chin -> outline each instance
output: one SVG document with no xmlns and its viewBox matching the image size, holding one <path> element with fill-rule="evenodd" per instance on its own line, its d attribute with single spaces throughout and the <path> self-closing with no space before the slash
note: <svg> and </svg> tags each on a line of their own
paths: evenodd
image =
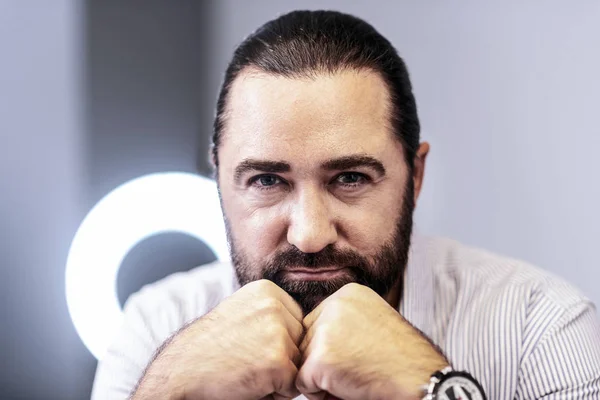
<svg viewBox="0 0 600 400">
<path fill-rule="evenodd" d="M 305 317 L 322 303 L 328 296 L 317 296 L 311 295 L 307 296 L 297 297 L 293 294 L 290 295 L 295 299 L 302 309 Z"/>
</svg>

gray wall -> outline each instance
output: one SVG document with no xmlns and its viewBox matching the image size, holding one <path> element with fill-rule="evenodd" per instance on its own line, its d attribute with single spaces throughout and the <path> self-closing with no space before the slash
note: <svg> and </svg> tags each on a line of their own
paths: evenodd
<svg viewBox="0 0 600 400">
<path fill-rule="evenodd" d="M 176 3 L 166 1 L 132 2 L 110 1 L 91 1 L 87 7 L 86 42 L 87 66 L 86 72 L 87 118 L 87 132 L 90 139 L 88 166 L 93 202 L 98 200 L 113 188 L 130 179 L 153 172 L 174 171 L 195 172 L 197 151 L 207 154 L 215 87 L 205 87 L 212 81 L 206 71 L 211 55 L 208 41 L 212 25 L 208 23 L 212 8 L 210 4 L 196 1 L 180 1 Z"/>
<path fill-rule="evenodd" d="M 0 271 L 0 399 L 89 399 L 96 361 L 80 340 L 69 317 L 65 296 L 65 264 L 70 243 L 81 220 L 93 205 L 113 188 L 137 176 L 164 171 L 196 171 L 196 150 L 206 153 L 208 137 L 201 132 L 210 126 L 212 91 L 205 90 L 204 60 L 210 53 L 206 46 L 209 28 L 210 4 L 193 1 L 170 2 L 153 0 L 144 2 L 55 0 L 0 0 Z M 135 248 L 123 264 L 125 282 L 118 282 L 121 301 L 142 285 L 171 272 L 192 267 L 214 258 L 204 246 L 181 234 L 153 238 Z M 173 257 L 152 257 L 154 250 Z"/>
<path fill-rule="evenodd" d="M 81 45 L 80 31 L 82 20 L 81 9 L 71 1 L 0 1 L 0 269 L 2 276 L 0 283 L 0 398 L 77 398 L 77 393 L 84 393 L 89 385 L 93 364 L 83 368 L 79 362 L 86 357 L 86 351 L 73 329 L 65 306 L 64 279 L 64 262 L 72 235 L 84 208 L 81 202 L 85 140 L 81 132 Z"/>
<path fill-rule="evenodd" d="M 86 352 L 72 327 L 65 305 L 64 282 L 64 263 L 70 240 L 82 211 L 81 193 L 84 138 L 81 134 L 80 108 L 82 97 L 81 87 L 80 28 L 82 20 L 81 9 L 70 1 L 36 2 L 1 1 L 0 7 L 0 268 L 2 275 L 0 282 L 0 359 L 0 398 L 61 398 L 68 399 L 85 390 L 90 381 L 88 374 L 94 370 L 92 364 L 86 369 L 77 363 Z M 64 379 L 70 376 L 79 376 L 79 379 Z"/>
<path fill-rule="evenodd" d="M 600 190 L 596 173 L 600 171 L 598 127 L 600 96 L 600 3 L 592 1 L 497 2 L 493 5 L 472 1 L 439 2 L 257 1 L 95 1 L 88 4 L 74 0 L 0 0 L 0 323 L 0 398 L 47 399 L 81 399 L 89 397 L 95 362 L 76 335 L 68 315 L 64 292 L 64 266 L 70 241 L 84 214 L 109 190 L 135 176 L 167 170 L 194 171 L 196 152 L 205 153 L 217 89 L 225 66 L 235 45 L 261 23 L 289 9 L 325 7 L 352 12 L 370 21 L 398 47 L 412 74 L 426 140 L 432 143 L 425 188 L 416 219 L 420 231 L 445 235 L 530 261 L 577 284 L 598 303 L 600 294 L 596 289 L 595 242 L 600 232 Z M 194 247 L 187 238 L 169 237 L 150 241 L 128 260 L 129 289 L 171 269 L 183 269 L 210 258 L 203 246 Z M 174 255 L 159 265 L 143 251 L 147 247 Z"/>
</svg>

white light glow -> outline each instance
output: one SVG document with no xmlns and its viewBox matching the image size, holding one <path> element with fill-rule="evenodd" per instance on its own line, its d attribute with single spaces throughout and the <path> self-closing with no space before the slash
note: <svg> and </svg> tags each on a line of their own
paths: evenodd
<svg viewBox="0 0 600 400">
<path fill-rule="evenodd" d="M 82 222 L 71 244 L 66 267 L 66 293 L 68 308 L 75 327 L 83 342 L 97 359 L 101 359 L 113 339 L 122 321 L 122 314 L 116 291 L 116 279 L 120 265 L 130 250 L 147 237 L 166 232 L 186 233 L 203 241 L 214 253 L 219 260 L 224 261 L 229 259 L 225 230 L 215 182 L 192 174 L 171 172 L 147 175 L 128 182 L 115 189 L 95 205 Z"/>
</svg>

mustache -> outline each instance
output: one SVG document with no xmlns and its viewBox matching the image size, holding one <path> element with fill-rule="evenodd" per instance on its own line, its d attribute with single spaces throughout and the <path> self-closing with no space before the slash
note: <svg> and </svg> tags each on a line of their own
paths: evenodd
<svg viewBox="0 0 600 400">
<path fill-rule="evenodd" d="M 337 266 L 344 267 L 350 267 L 353 269 L 362 269 L 368 267 L 369 263 L 368 260 L 354 251 L 337 249 L 333 245 L 329 245 L 322 250 L 316 253 L 305 253 L 294 247 L 285 250 L 278 253 L 267 263 L 266 270 L 272 273 L 278 272 L 288 267 L 300 267 L 317 269 L 323 267 Z"/>
</svg>

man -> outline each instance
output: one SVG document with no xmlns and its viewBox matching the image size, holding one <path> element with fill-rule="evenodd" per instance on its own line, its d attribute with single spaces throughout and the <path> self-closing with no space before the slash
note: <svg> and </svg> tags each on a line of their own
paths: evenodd
<svg viewBox="0 0 600 400">
<path fill-rule="evenodd" d="M 214 264 L 173 276 L 145 288 L 127 302 L 123 330 L 99 366 L 92 398 L 97 399 L 287 399 L 302 395 L 307 398 L 372 399 L 535 399 L 600 398 L 600 335 L 593 305 L 568 284 L 529 265 L 446 240 L 412 236 L 412 214 L 422 186 L 429 144 L 419 142 L 419 123 L 409 77 L 403 62 L 389 42 L 365 22 L 343 13 L 321 12 L 292 12 L 264 25 L 239 46 L 229 66 L 218 101 L 212 154 L 232 256 L 232 266 Z"/>
</svg>

